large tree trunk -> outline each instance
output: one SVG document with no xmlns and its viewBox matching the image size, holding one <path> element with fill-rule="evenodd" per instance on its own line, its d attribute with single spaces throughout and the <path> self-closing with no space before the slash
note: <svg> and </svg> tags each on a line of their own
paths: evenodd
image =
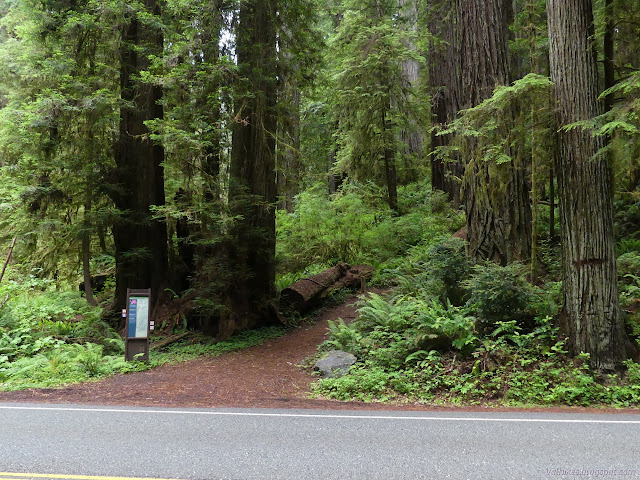
<svg viewBox="0 0 640 480">
<path fill-rule="evenodd" d="M 86 299 L 89 305 L 96 307 L 97 303 L 93 295 L 91 280 L 90 264 L 91 254 L 90 246 L 91 242 L 91 225 L 89 219 L 91 212 L 92 204 L 90 194 L 91 190 L 87 189 L 84 208 L 83 217 L 82 244 L 82 257 L 83 283 Z"/>
<path fill-rule="evenodd" d="M 579 127 L 567 131 L 561 130 L 559 134 L 560 148 L 557 165 L 562 246 L 564 302 L 563 311 L 564 325 L 570 340 L 572 353 L 586 352 L 591 354 L 591 364 L 599 370 L 613 370 L 632 353 L 625 333 L 618 297 L 612 201 L 613 180 L 611 167 L 604 153 L 598 153 L 604 146 L 604 140 Z M 593 34 L 593 17 L 591 0 L 547 0 L 551 77 L 555 84 L 556 116 L 559 127 L 590 119 L 601 113 L 603 107 L 598 102 L 598 70 L 595 51 L 590 40 Z"/>
<path fill-rule="evenodd" d="M 162 117 L 163 113 L 161 105 L 162 87 L 141 82 L 138 77 L 142 71 L 149 67 L 148 55 L 161 55 L 163 46 L 163 38 L 160 29 L 140 20 L 141 15 L 135 12 L 124 28 L 122 36 L 120 73 L 122 105 L 120 113 L 120 123 L 118 140 L 115 146 L 115 159 L 116 163 L 115 180 L 111 193 L 115 206 L 123 213 L 113 226 L 113 233 L 116 252 L 116 278 L 115 309 L 125 308 L 126 288 L 152 288 L 152 305 L 163 290 L 166 282 L 168 255 L 166 225 L 163 220 L 154 219 L 149 206 L 165 204 L 163 163 L 164 149 L 149 138 L 149 129 L 144 125 L 145 121 Z M 160 11 L 158 0 L 145 0 L 144 7 L 149 14 L 159 15 Z"/>
<path fill-rule="evenodd" d="M 279 207 L 291 213 L 294 209 L 294 198 L 299 192 L 301 188 L 302 165 L 300 158 L 300 103 L 301 97 L 298 83 L 299 67 L 295 65 L 291 50 L 295 40 L 288 29 L 283 29 L 279 39 L 280 58 L 278 104 L 280 114 L 278 118 L 278 136 L 279 142 L 276 149 L 277 153 L 276 161 L 277 167 L 277 191 L 279 198 Z"/>
<path fill-rule="evenodd" d="M 454 120 L 459 109 L 458 105 L 459 77 L 457 69 L 457 59 L 455 29 L 454 21 L 455 13 L 454 8 L 451 2 L 440 0 L 429 0 L 429 20 L 428 27 L 433 39 L 438 39 L 442 42 L 438 44 L 432 39 L 429 48 L 429 87 L 431 95 L 431 110 L 434 126 L 443 127 Z M 435 158 L 431 160 L 431 176 L 432 188 L 446 192 L 456 207 L 461 204 L 460 189 L 462 177 L 464 173 L 464 166 L 457 155 L 451 161 L 445 162 Z M 435 151 L 438 147 L 447 147 L 451 141 L 451 135 L 437 135 L 437 131 L 433 130 L 431 134 L 431 150 Z"/>
<path fill-rule="evenodd" d="M 278 159 L 277 178 L 278 194 L 280 198 L 280 208 L 292 213 L 294 209 L 294 198 L 301 191 L 302 173 L 303 167 L 300 158 L 300 94 L 296 83 L 291 83 L 282 89 L 282 98 L 287 104 L 287 111 L 281 115 L 281 133 L 282 143 L 278 148 Z"/>
<path fill-rule="evenodd" d="M 394 153 L 391 148 L 393 133 L 389 116 L 391 113 L 391 103 L 390 96 L 388 96 L 389 99 L 386 103 L 386 111 L 383 109 L 381 117 L 381 124 L 382 134 L 385 139 L 384 157 L 385 175 L 387 187 L 387 197 L 389 208 L 396 212 L 399 210 L 397 192 L 397 173 Z"/>
<path fill-rule="evenodd" d="M 464 201 L 466 209 L 470 257 L 478 259 L 488 259 L 504 264 L 517 260 L 529 259 L 531 244 L 531 210 L 525 168 L 517 158 L 505 164 L 497 165 L 482 161 L 476 141 L 466 140 L 467 166 L 464 185 Z M 461 108 L 470 108 L 490 97 L 497 86 L 509 84 L 509 63 L 506 22 L 501 9 L 502 0 L 460 0 L 457 4 L 457 25 L 460 48 Z"/>
<path fill-rule="evenodd" d="M 202 165 L 203 180 L 205 185 L 205 200 L 210 201 L 217 199 L 220 192 L 219 183 L 221 156 L 221 135 L 218 125 L 220 121 L 219 88 L 219 79 L 210 74 L 201 93 L 200 100 L 202 106 L 206 105 L 207 121 L 213 128 L 208 137 L 209 144 L 205 150 L 205 155 Z M 208 8 L 204 9 L 204 23 L 203 30 L 200 36 L 202 44 L 202 59 L 205 64 L 218 65 L 220 54 L 220 35 L 223 23 L 222 14 L 223 0 L 212 0 L 208 2 Z"/>
<path fill-rule="evenodd" d="M 230 204 L 236 219 L 232 232 L 233 239 L 228 246 L 229 258 L 233 279 L 227 294 L 227 309 L 221 316 L 218 328 L 218 337 L 224 338 L 239 330 L 268 324 L 277 320 L 275 278 L 275 213 L 276 191 L 275 164 L 276 90 L 277 69 L 276 62 L 276 37 L 274 25 L 276 10 L 276 0 L 263 0 L 242 3 L 236 41 L 240 75 L 248 79 L 246 95 L 236 99 L 230 174 Z"/>
<path fill-rule="evenodd" d="M 405 165 L 406 173 L 403 180 L 405 182 L 415 181 L 418 175 L 415 165 L 420 164 L 422 156 L 424 155 L 423 146 L 423 133 L 420 129 L 416 119 L 411 119 L 409 129 L 403 128 L 400 134 L 400 140 L 405 144 L 405 152 L 410 160 Z M 399 11 L 405 28 L 414 34 L 418 32 L 419 15 L 418 0 L 399 0 Z M 404 80 L 409 88 L 416 89 L 420 81 L 420 76 L 421 72 L 420 63 L 414 59 L 408 59 L 401 62 L 401 67 Z M 415 42 L 411 41 L 408 46 L 411 51 L 416 51 L 417 49 Z"/>
</svg>

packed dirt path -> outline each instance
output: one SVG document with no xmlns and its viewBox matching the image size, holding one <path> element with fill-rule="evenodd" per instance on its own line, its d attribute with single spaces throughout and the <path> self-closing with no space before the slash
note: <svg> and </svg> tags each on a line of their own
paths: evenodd
<svg viewBox="0 0 640 480">
<path fill-rule="evenodd" d="M 299 366 L 306 358 L 315 353 L 318 345 L 326 338 L 328 320 L 342 318 L 348 322 L 357 316 L 356 295 L 351 295 L 340 305 L 323 311 L 312 325 L 305 325 L 289 332 L 281 337 L 241 351 L 231 352 L 215 358 L 203 358 L 173 365 L 159 367 L 152 370 L 119 375 L 99 381 L 73 385 L 57 389 L 35 389 L 13 392 L 0 392 L 0 402 L 32 402 L 174 407 L 234 407 L 309 408 L 358 408 L 352 403 L 312 399 L 310 395 L 310 385 L 316 378 Z"/>
<path fill-rule="evenodd" d="M 295 408 L 335 410 L 339 409 L 360 410 L 413 410 L 520 411 L 618 413 L 640 413 L 638 409 L 562 407 L 515 408 L 492 405 L 454 406 L 438 406 L 415 403 L 366 403 L 358 401 L 346 402 L 314 398 L 310 390 L 311 383 L 318 378 L 298 365 L 316 352 L 317 346 L 327 337 L 329 320 L 344 319 L 347 323 L 356 318 L 358 295 L 349 295 L 342 304 L 320 312 L 313 324 L 299 327 L 281 337 L 241 351 L 232 352 L 213 358 L 203 358 L 173 365 L 159 367 L 148 371 L 119 375 L 98 381 L 73 385 L 57 389 L 34 389 L 12 392 L 0 392 L 0 403 L 36 403 L 160 407 Z"/>
</svg>

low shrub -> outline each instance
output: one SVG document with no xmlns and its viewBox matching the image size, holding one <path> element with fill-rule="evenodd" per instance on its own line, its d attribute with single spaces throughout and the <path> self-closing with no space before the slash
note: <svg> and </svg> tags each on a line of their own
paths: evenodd
<svg viewBox="0 0 640 480">
<path fill-rule="evenodd" d="M 503 267 L 490 262 L 474 265 L 474 271 L 465 285 L 470 293 L 468 304 L 478 315 L 478 327 L 484 333 L 489 333 L 495 330 L 498 322 L 511 320 L 515 320 L 520 327 L 529 327 L 533 319 L 533 315 L 529 308 L 533 294 L 533 287 L 525 280 L 525 270 L 521 264 L 515 263 Z"/>
<path fill-rule="evenodd" d="M 301 272 L 310 265 L 331 265 L 341 262 L 353 264 L 367 263 L 377 267 L 384 262 L 404 256 L 409 249 L 420 244 L 433 244 L 435 239 L 448 236 L 460 227 L 464 217 L 446 204 L 433 208 L 430 200 L 442 198 L 438 193 L 433 195 L 428 184 L 420 183 L 399 187 L 398 194 L 401 216 L 394 212 L 382 201 L 383 193 L 378 186 L 370 184 L 359 184 L 354 182 L 345 185 L 340 193 L 329 197 L 324 185 L 317 185 L 296 196 L 296 207 L 293 213 L 277 211 L 277 238 L 276 255 L 278 271 L 281 275 L 289 275 L 293 272 Z"/>
</svg>

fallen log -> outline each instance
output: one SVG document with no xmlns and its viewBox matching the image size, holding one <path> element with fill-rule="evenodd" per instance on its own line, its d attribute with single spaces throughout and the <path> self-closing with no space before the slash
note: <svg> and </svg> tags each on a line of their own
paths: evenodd
<svg viewBox="0 0 640 480">
<path fill-rule="evenodd" d="M 190 335 L 193 335 L 193 332 L 186 332 L 179 334 L 175 335 L 154 343 L 150 346 L 150 350 L 159 349 L 166 346 L 176 342 Z"/>
<path fill-rule="evenodd" d="M 362 288 L 363 283 L 371 279 L 375 270 L 373 267 L 367 265 L 351 266 L 345 263 L 341 263 L 318 274 L 298 280 L 288 287 L 282 290 L 279 301 L 279 309 L 286 315 L 294 312 L 303 313 L 316 306 L 333 291 L 343 288 L 355 289 Z"/>
<path fill-rule="evenodd" d="M 356 289 L 360 289 L 361 293 L 365 293 L 366 283 L 370 281 L 375 273 L 375 268 L 369 265 L 358 265 L 350 267 L 342 278 L 336 282 L 333 289 L 338 289 L 345 288 L 354 290 Z"/>
</svg>

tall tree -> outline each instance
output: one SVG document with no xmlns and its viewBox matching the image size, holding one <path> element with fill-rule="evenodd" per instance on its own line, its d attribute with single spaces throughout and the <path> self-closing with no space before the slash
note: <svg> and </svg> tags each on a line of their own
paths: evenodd
<svg viewBox="0 0 640 480">
<path fill-rule="evenodd" d="M 226 296 L 226 308 L 219 321 L 218 336 L 224 338 L 238 330 L 267 324 L 277 320 L 275 278 L 275 213 L 276 191 L 275 160 L 276 133 L 277 59 L 275 22 L 277 10 L 277 0 L 250 0 L 242 3 L 239 12 L 239 24 L 236 31 L 236 47 L 239 71 L 246 86 L 235 99 L 235 107 L 230 172 L 230 184 L 229 201 L 236 220 L 231 232 L 232 239 L 228 245 L 228 256 L 233 277 Z"/>
<path fill-rule="evenodd" d="M 464 167 L 457 153 L 450 149 L 452 134 L 442 135 L 438 133 L 440 129 L 454 120 L 458 111 L 459 77 L 457 67 L 457 60 L 455 26 L 455 8 L 453 2 L 446 0 L 429 0 L 428 30 L 430 34 L 429 53 L 429 88 L 431 96 L 431 110 L 433 126 L 431 130 L 431 148 L 432 152 L 431 169 L 431 178 L 432 188 L 446 192 L 456 207 L 461 204 L 460 190 Z M 446 150 L 452 152 L 447 155 Z"/>
<path fill-rule="evenodd" d="M 120 83 L 122 103 L 120 110 L 119 134 L 115 147 L 115 169 L 113 181 L 110 187 L 110 194 L 120 215 L 112 227 L 116 253 L 116 281 L 115 308 L 124 308 L 127 288 L 151 288 L 154 301 L 163 290 L 166 281 L 168 256 L 166 222 L 153 216 L 152 206 L 161 206 L 165 203 L 163 162 L 165 149 L 151 139 L 151 133 L 145 122 L 162 117 L 163 111 L 160 101 L 162 97 L 162 87 L 143 81 L 142 75 L 151 67 L 151 56 L 160 57 L 163 49 L 163 36 L 159 25 L 160 3 L 156 0 L 144 0 L 137 11 L 133 6 L 126 6 L 120 51 Z"/>
<path fill-rule="evenodd" d="M 332 41 L 333 50 L 334 110 L 339 123 L 337 135 L 337 168 L 355 178 L 374 179 L 387 186 L 387 201 L 391 209 L 398 211 L 396 157 L 406 152 L 406 144 L 400 140 L 403 128 L 412 129 L 411 120 L 414 116 L 413 95 L 403 73 L 404 61 L 419 60 L 417 53 L 411 50 L 411 33 L 397 24 L 398 2 L 391 0 L 369 0 L 365 2 L 349 0 L 345 2 L 344 16 Z"/>
<path fill-rule="evenodd" d="M 279 2 L 277 20 L 278 83 L 278 126 L 276 151 L 277 185 L 280 207 L 292 213 L 294 206 L 294 197 L 302 190 L 304 181 L 304 168 L 301 157 L 301 97 L 304 90 L 308 88 L 317 74 L 323 42 L 322 35 L 316 24 L 317 6 L 313 0 L 284 0 Z"/>
<path fill-rule="evenodd" d="M 416 119 L 410 119 L 407 126 L 400 130 L 401 141 L 406 145 L 405 149 L 408 171 L 405 175 L 405 181 L 415 181 L 417 176 L 417 171 L 414 174 L 412 166 L 422 162 L 415 162 L 423 156 L 423 132 L 419 123 Z M 409 34 L 406 39 L 407 46 L 411 52 L 417 53 L 418 48 L 416 44 L 416 39 L 418 39 L 420 2 L 419 0 L 399 0 L 399 28 L 405 29 Z M 422 66 L 417 56 L 405 59 L 401 64 L 402 73 L 408 88 L 408 92 L 418 89 L 420 84 Z"/>
<path fill-rule="evenodd" d="M 603 137 L 594 137 L 588 129 L 570 126 L 576 122 L 587 121 L 602 113 L 602 106 L 598 101 L 598 69 L 595 49 L 591 40 L 593 35 L 593 13 L 591 0 L 547 0 L 551 78 L 555 84 L 556 116 L 559 131 L 560 151 L 557 164 L 562 245 L 564 303 L 563 308 L 564 327 L 569 336 L 572 353 L 586 352 L 590 354 L 592 366 L 601 370 L 614 370 L 632 353 L 624 328 L 618 296 L 612 201 L 612 170 L 606 154 L 602 152 L 604 145 Z"/>
<path fill-rule="evenodd" d="M 467 217 L 469 252 L 472 258 L 493 260 L 505 264 L 515 260 L 523 260 L 529 258 L 531 242 L 531 212 L 525 166 L 515 155 L 505 152 L 512 159 L 501 164 L 483 161 L 478 154 L 479 143 L 472 138 L 465 141 L 466 168 L 464 186 L 464 200 Z M 506 19 L 502 8 L 502 0 L 461 0 L 456 3 L 457 19 L 457 31 L 460 44 L 460 73 L 461 79 L 460 102 L 462 108 L 471 108 L 490 97 L 497 86 L 509 84 L 509 63 Z"/>
<path fill-rule="evenodd" d="M 80 263 L 87 288 L 87 299 L 92 302 L 90 289 L 92 240 L 97 226 L 103 223 L 99 215 L 107 209 L 106 197 L 100 187 L 106 167 L 113 161 L 111 153 L 112 137 L 116 116 L 117 71 L 112 66 L 116 61 L 117 40 L 105 32 L 105 26 L 113 23 L 113 11 L 91 1 L 79 4 L 65 1 L 50 1 L 46 7 L 36 2 L 18 1 L 3 5 L 2 64 L 11 66 L 0 76 L 0 89 L 3 106 L 0 117 L 3 158 L 3 184 L 9 177 L 22 202 L 14 207 L 22 212 L 18 220 L 5 218 L 10 235 L 22 234 L 24 252 L 40 269 L 42 275 L 75 282 Z M 79 263 L 70 260 L 79 253 Z"/>
</svg>

